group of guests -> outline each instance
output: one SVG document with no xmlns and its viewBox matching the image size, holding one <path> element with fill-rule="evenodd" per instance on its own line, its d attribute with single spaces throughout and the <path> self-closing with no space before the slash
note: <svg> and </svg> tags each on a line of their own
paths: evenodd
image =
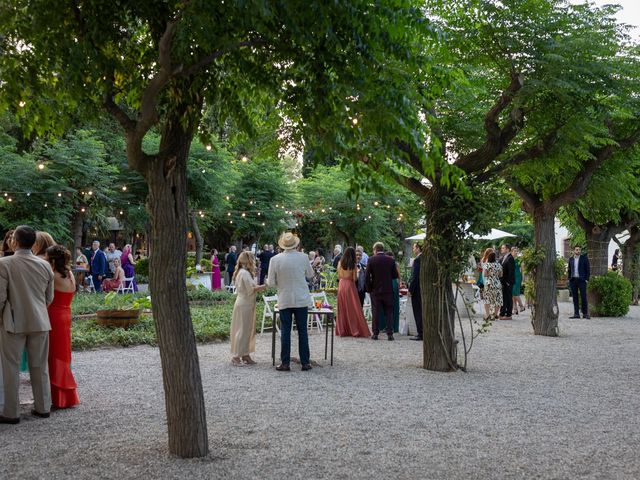
<svg viewBox="0 0 640 480">
<path fill-rule="evenodd" d="M 503 244 L 500 248 L 500 258 L 492 247 L 485 249 L 479 267 L 480 272 L 477 284 L 481 289 L 481 299 L 485 310 L 484 321 L 497 319 L 504 320 L 511 320 L 512 316 L 524 311 L 525 307 L 521 299 L 522 289 L 522 268 L 517 249 L 509 244 Z"/>
<path fill-rule="evenodd" d="M 78 278 L 79 287 L 85 289 L 89 288 L 84 286 L 86 272 L 90 276 L 95 292 L 102 292 L 116 291 L 126 282 L 131 281 L 134 292 L 138 290 L 135 280 L 135 269 L 136 261 L 133 256 L 131 244 L 126 244 L 122 250 L 117 249 L 114 243 L 110 243 L 107 248 L 101 250 L 99 241 L 95 240 L 85 253 L 81 248 L 77 248 L 75 261 L 76 267 L 82 276 Z"/>
<path fill-rule="evenodd" d="M 19 378 L 21 359 L 25 351 L 35 405 L 31 412 L 35 417 L 48 418 L 52 408 L 68 408 L 79 404 L 76 382 L 71 371 L 71 303 L 76 290 L 75 279 L 71 271 L 71 254 L 65 247 L 56 244 L 47 232 L 36 232 L 33 228 L 24 225 L 16 228 L 5 238 L 8 248 L 3 248 L 0 264 L 0 309 L 2 313 L 2 323 L 0 327 L 0 360 L 3 379 L 4 403 L 0 423 L 15 424 L 20 423 Z"/>
<path fill-rule="evenodd" d="M 278 243 L 280 253 L 268 257 L 268 271 L 263 277 L 251 251 L 244 251 L 238 256 L 232 279 L 237 294 L 232 317 L 230 338 L 231 344 L 231 363 L 235 366 L 252 365 L 256 363 L 250 356 L 255 351 L 256 337 L 256 294 L 270 286 L 276 288 L 278 297 L 277 306 L 281 323 L 281 362 L 275 369 L 279 371 L 291 371 L 291 330 L 294 321 L 297 327 L 301 367 L 304 372 L 311 369 L 307 324 L 310 301 L 309 281 L 315 274 L 311 257 L 299 250 L 300 238 L 291 232 L 281 234 Z M 336 336 L 368 337 L 377 341 L 381 331 L 385 331 L 388 340 L 394 341 L 394 312 L 398 295 L 399 267 L 392 255 L 387 252 L 380 241 L 373 245 L 373 255 L 363 261 L 364 251 L 361 247 L 357 248 L 349 247 L 342 252 L 336 266 L 339 280 L 337 304 Z M 421 248 L 417 243 L 414 247 L 415 258 L 408 293 L 420 298 L 419 275 Z M 366 292 L 370 293 L 372 314 L 372 329 L 370 330 L 363 313 L 363 303 Z M 414 314 L 417 320 L 423 318 L 420 300 L 413 302 Z M 418 340 L 422 339 L 422 322 L 418 321 Z M 360 285 L 364 286 L 364 295 L 360 294 Z"/>
</svg>

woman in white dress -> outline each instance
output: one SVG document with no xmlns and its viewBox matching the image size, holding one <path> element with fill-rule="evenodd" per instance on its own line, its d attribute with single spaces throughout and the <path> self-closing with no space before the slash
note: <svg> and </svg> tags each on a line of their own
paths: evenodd
<svg viewBox="0 0 640 480">
<path fill-rule="evenodd" d="M 256 363 L 249 354 L 255 352 L 256 332 L 256 292 L 266 290 L 266 285 L 257 285 L 255 278 L 255 261 L 252 252 L 245 251 L 240 254 L 233 277 L 233 282 L 236 287 L 237 298 L 234 305 L 230 336 L 232 358 L 231 362 L 233 366 L 251 365 Z"/>
</svg>

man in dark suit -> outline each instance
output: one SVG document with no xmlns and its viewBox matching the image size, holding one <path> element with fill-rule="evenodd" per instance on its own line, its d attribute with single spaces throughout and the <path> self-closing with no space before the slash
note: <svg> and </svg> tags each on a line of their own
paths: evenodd
<svg viewBox="0 0 640 480">
<path fill-rule="evenodd" d="M 236 247 L 234 244 L 229 249 L 229 250 L 225 258 L 226 266 L 225 283 L 227 287 L 233 283 L 233 276 L 237 262 Z M 227 280 L 228 275 L 228 282 Z"/>
<path fill-rule="evenodd" d="M 512 292 L 513 286 L 515 282 L 515 261 L 511 253 L 511 245 L 507 244 L 503 244 L 501 247 L 502 260 L 501 258 L 502 270 L 502 276 L 500 278 L 502 289 L 503 302 L 500 311 L 500 320 L 511 320 L 512 316 L 513 301 Z"/>
<path fill-rule="evenodd" d="M 269 244 L 265 244 L 261 253 L 256 256 L 260 262 L 260 274 L 259 285 L 264 285 L 264 280 L 267 275 L 269 268 L 270 259 L 275 255 L 269 248 Z"/>
<path fill-rule="evenodd" d="M 413 253 L 415 257 L 413 261 L 411 277 L 409 281 L 409 295 L 411 299 L 412 310 L 416 324 L 417 336 L 411 338 L 414 340 L 423 340 L 423 328 L 422 307 L 420 283 L 420 271 L 422 247 L 419 243 L 413 243 Z"/>
<path fill-rule="evenodd" d="M 108 268 L 107 260 L 104 252 L 100 248 L 100 242 L 96 240 L 92 244 L 92 252 L 90 260 L 90 272 L 93 282 L 94 287 L 96 292 L 102 292 L 102 281 L 106 276 Z"/>
<path fill-rule="evenodd" d="M 379 317 L 381 312 L 385 311 L 387 339 L 390 341 L 394 340 L 393 335 L 393 312 L 394 304 L 392 279 L 398 278 L 398 274 L 395 261 L 392 257 L 384 255 L 384 245 L 380 242 L 376 242 L 373 247 L 374 255 L 370 257 L 366 267 L 365 278 L 366 290 L 370 293 L 372 310 L 372 324 L 373 334 L 371 338 L 378 341 L 379 329 Z"/>
<path fill-rule="evenodd" d="M 590 277 L 590 264 L 586 254 L 581 255 L 581 246 L 574 246 L 574 255 L 568 260 L 568 273 L 574 306 L 574 315 L 569 318 L 575 319 L 580 318 L 579 309 L 579 299 L 582 304 L 582 310 L 583 318 L 589 319 L 590 317 L 588 310 L 587 295 L 587 283 Z M 578 291 L 580 295 L 580 300 L 578 297 Z"/>
</svg>

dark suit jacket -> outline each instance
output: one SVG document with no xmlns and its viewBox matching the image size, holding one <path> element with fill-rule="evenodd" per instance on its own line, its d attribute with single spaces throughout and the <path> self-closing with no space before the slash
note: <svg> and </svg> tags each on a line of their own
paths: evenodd
<svg viewBox="0 0 640 480">
<path fill-rule="evenodd" d="M 581 280 L 589 281 L 590 275 L 590 264 L 587 256 L 588 255 L 584 254 L 579 257 L 578 264 L 578 274 Z M 574 275 L 573 271 L 574 267 L 574 258 L 575 257 L 571 256 L 568 261 L 568 278 L 571 279 Z"/>
<path fill-rule="evenodd" d="M 366 291 L 375 295 L 391 295 L 393 292 L 392 280 L 398 278 L 398 274 L 395 260 L 383 253 L 379 253 L 369 257 L 365 274 Z"/>
<path fill-rule="evenodd" d="M 516 269 L 515 261 L 512 255 L 508 253 L 501 263 L 503 271 L 502 277 L 500 278 L 502 285 L 508 285 L 513 286 L 515 283 L 515 267 Z"/>
<path fill-rule="evenodd" d="M 419 275 L 421 262 L 421 254 L 414 259 L 412 267 L 412 271 L 411 276 L 409 282 L 409 291 L 413 297 L 414 296 L 418 297 L 421 295 Z"/>
<path fill-rule="evenodd" d="M 229 274 L 233 274 L 235 270 L 236 265 L 237 261 L 237 257 L 236 253 L 232 252 L 229 252 L 226 259 L 226 270 Z"/>
<path fill-rule="evenodd" d="M 93 254 L 90 260 L 90 270 L 92 274 L 98 276 L 98 275 L 103 276 L 107 273 L 107 262 L 106 257 L 103 251 L 98 248 Z"/>
</svg>

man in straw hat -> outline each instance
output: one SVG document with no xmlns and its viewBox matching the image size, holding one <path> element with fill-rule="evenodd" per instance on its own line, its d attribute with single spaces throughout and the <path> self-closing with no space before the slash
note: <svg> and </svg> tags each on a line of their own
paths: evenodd
<svg viewBox="0 0 640 480">
<path fill-rule="evenodd" d="M 300 359 L 303 371 L 311 370 L 307 325 L 308 308 L 310 295 L 306 280 L 312 278 L 314 274 L 306 255 L 296 250 L 300 242 L 299 238 L 291 232 L 285 232 L 279 237 L 278 244 L 283 251 L 270 260 L 267 278 L 268 285 L 277 288 L 278 301 L 281 323 L 281 364 L 275 368 L 279 371 L 290 371 L 291 330 L 292 324 L 292 318 L 294 316 L 298 330 Z"/>
</svg>

